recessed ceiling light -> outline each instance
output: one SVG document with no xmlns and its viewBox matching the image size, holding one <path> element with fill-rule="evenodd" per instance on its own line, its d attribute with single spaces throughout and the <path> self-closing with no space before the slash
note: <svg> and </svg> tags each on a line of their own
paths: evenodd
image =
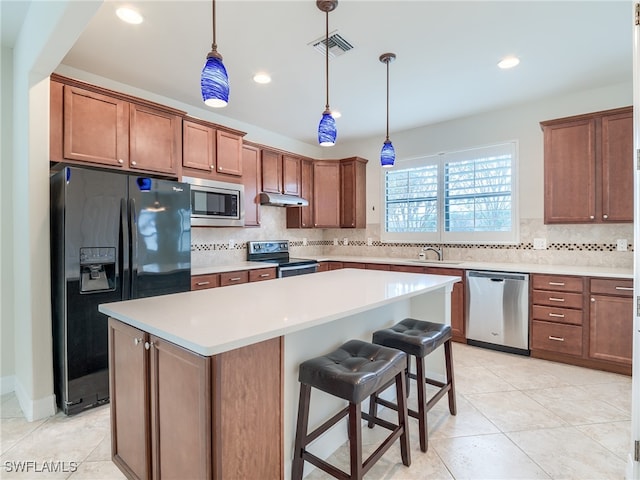
<svg viewBox="0 0 640 480">
<path fill-rule="evenodd" d="M 116 15 L 123 21 L 130 24 L 139 24 L 143 22 L 143 18 L 141 14 L 136 10 L 132 8 L 128 7 L 121 7 L 116 10 Z"/>
<path fill-rule="evenodd" d="M 331 116 L 335 119 L 342 117 L 340 112 L 336 110 L 332 110 L 331 112 Z"/>
<path fill-rule="evenodd" d="M 502 69 L 509 69 L 514 67 L 518 65 L 520 62 L 519 58 L 515 56 L 508 56 L 504 58 L 498 63 L 498 67 Z"/>
<path fill-rule="evenodd" d="M 262 72 L 254 75 L 253 79 L 256 83 L 263 84 L 267 84 L 271 82 L 271 78 L 269 74 Z"/>
</svg>

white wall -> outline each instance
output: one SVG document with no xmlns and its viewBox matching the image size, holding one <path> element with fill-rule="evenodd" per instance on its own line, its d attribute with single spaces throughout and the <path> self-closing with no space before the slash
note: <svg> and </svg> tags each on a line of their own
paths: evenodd
<svg viewBox="0 0 640 480">
<path fill-rule="evenodd" d="M 519 186 L 520 190 L 519 209 L 521 218 L 543 219 L 543 137 L 539 122 L 546 120 L 631 105 L 633 101 L 631 80 L 626 83 L 554 98 L 548 98 L 514 107 L 396 133 L 391 129 L 390 134 L 398 159 L 405 159 L 447 151 L 452 151 L 516 139 L 519 143 Z M 367 224 L 379 224 L 381 185 L 379 156 L 384 138 L 376 137 L 354 142 L 337 144 L 333 151 L 334 157 L 339 158 L 358 155 L 370 160 L 367 169 Z M 394 115 L 403 115 L 400 111 Z M 394 122 L 390 118 L 391 128 Z"/>
</svg>

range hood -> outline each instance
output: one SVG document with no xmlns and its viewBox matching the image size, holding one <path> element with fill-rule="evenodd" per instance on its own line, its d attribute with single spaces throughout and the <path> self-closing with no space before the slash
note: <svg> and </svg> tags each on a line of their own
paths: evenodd
<svg viewBox="0 0 640 480">
<path fill-rule="evenodd" d="M 263 205 L 279 206 L 284 207 L 289 207 L 308 206 L 309 202 L 304 198 L 292 195 L 279 194 L 275 193 L 262 192 L 260 195 L 260 204 Z"/>
</svg>

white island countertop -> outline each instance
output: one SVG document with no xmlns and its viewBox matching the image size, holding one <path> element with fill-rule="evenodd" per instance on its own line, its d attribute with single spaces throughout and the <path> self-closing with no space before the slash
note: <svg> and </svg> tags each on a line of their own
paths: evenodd
<svg viewBox="0 0 640 480">
<path fill-rule="evenodd" d="M 403 299 L 434 291 L 461 281 L 460 277 L 371 270 L 344 269 L 252 283 L 105 304 L 99 305 L 99 311 L 109 316 L 202 355 L 209 356 L 319 325 Z"/>
</svg>

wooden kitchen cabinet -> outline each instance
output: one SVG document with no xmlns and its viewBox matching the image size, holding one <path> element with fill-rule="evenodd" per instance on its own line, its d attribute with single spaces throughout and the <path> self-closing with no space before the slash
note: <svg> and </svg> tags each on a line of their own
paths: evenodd
<svg viewBox="0 0 640 480">
<path fill-rule="evenodd" d="M 602 279 L 590 278 L 589 326 L 589 357 L 593 359 L 623 364 L 631 368 L 632 361 L 633 335 L 633 280 L 615 279 Z"/>
<path fill-rule="evenodd" d="M 341 200 L 340 207 L 340 226 L 343 228 L 366 228 L 366 168 L 367 160 L 359 157 L 352 157 L 340 161 L 340 186 L 341 190 L 340 195 Z"/>
<path fill-rule="evenodd" d="M 210 358 L 201 356 L 115 320 L 109 319 L 110 389 L 112 432 L 112 454 L 114 463 L 131 478 L 212 478 L 212 436 L 211 431 L 212 407 Z"/>
<path fill-rule="evenodd" d="M 584 281 L 582 277 L 534 274 L 531 278 L 531 336 L 530 340 L 531 356 L 556 360 L 547 356 L 558 354 L 567 356 L 582 357 L 584 349 L 583 328 L 584 317 L 583 310 L 583 301 Z"/>
<path fill-rule="evenodd" d="M 436 275 L 459 276 L 462 280 L 454 284 L 451 295 L 451 319 L 452 339 L 457 342 L 466 343 L 466 291 L 465 270 L 460 269 L 433 267 L 426 267 L 426 273 Z"/>
<path fill-rule="evenodd" d="M 541 122 L 544 134 L 545 223 L 620 223 L 633 221 L 633 113 L 632 106 L 600 112 Z"/>
<path fill-rule="evenodd" d="M 182 169 L 183 175 L 199 178 L 236 183 L 240 182 L 243 175 L 244 158 L 242 149 L 244 132 L 234 130 L 193 117 L 186 117 L 183 121 L 183 138 Z"/>
<path fill-rule="evenodd" d="M 220 287 L 220 274 L 206 274 L 202 275 L 193 275 L 191 278 L 191 291 Z"/>
<path fill-rule="evenodd" d="M 243 164 L 243 170 L 244 198 L 245 202 L 244 209 L 245 213 L 244 218 L 244 226 L 260 226 L 260 204 L 259 197 L 261 186 L 260 150 L 256 146 L 250 145 L 245 143 L 242 148 Z"/>
<path fill-rule="evenodd" d="M 262 191 L 267 192 L 301 196 L 301 158 L 291 154 L 268 149 L 262 149 Z"/>
<path fill-rule="evenodd" d="M 340 162 L 336 161 L 319 160 L 314 162 L 313 175 L 313 209 L 314 227 L 319 228 L 340 228 Z"/>
<path fill-rule="evenodd" d="M 280 337 L 208 357 L 200 355 L 110 318 L 109 331 L 112 459 L 127 477 L 135 479 L 188 478 L 208 479 L 229 478 L 282 478 L 283 453 L 282 449 L 283 423 L 281 408 L 283 395 L 282 363 L 283 345 Z"/>
<path fill-rule="evenodd" d="M 175 177 L 179 175 L 182 162 L 182 119 L 184 112 L 63 77 L 53 74 L 51 78 L 50 98 L 51 102 L 50 121 L 50 161 L 73 163 L 160 174 Z"/>
<path fill-rule="evenodd" d="M 313 194 L 314 184 L 314 164 L 312 160 L 308 159 L 302 159 L 300 166 L 300 196 L 309 202 L 309 206 L 299 207 L 289 207 L 286 209 L 287 217 L 287 228 L 312 228 L 314 225 L 313 216 L 314 192 Z"/>
<path fill-rule="evenodd" d="M 248 271 L 249 277 L 249 282 L 255 282 L 260 281 L 271 280 L 277 278 L 277 271 L 275 267 L 269 267 L 271 268 L 253 269 Z"/>
</svg>

